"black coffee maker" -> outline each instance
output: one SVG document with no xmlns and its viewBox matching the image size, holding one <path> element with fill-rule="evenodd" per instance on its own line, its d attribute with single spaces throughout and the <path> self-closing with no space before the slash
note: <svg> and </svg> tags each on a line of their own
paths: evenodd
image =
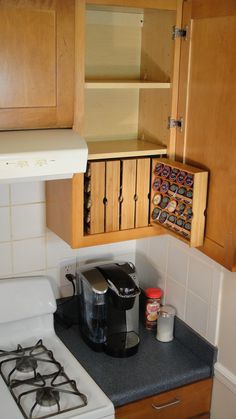
<svg viewBox="0 0 236 419">
<path fill-rule="evenodd" d="M 111 356 L 120 357 L 125 357 L 130 356 L 137 352 L 139 343 L 138 328 L 139 301 L 138 297 L 140 290 L 136 283 L 135 266 L 131 263 L 126 262 L 124 263 L 106 263 L 94 266 L 88 265 L 84 268 L 79 270 L 78 277 L 78 284 L 80 307 L 80 318 L 79 322 L 82 335 L 86 342 L 95 350 L 102 350 Z"/>
</svg>

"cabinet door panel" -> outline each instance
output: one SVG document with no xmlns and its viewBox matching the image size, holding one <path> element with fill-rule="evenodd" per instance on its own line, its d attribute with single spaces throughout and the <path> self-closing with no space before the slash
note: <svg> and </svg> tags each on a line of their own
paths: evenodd
<svg viewBox="0 0 236 419">
<path fill-rule="evenodd" d="M 135 198 L 136 180 L 136 160 L 135 159 L 131 160 L 122 160 L 122 196 L 123 200 L 121 206 L 121 230 L 127 229 L 134 228 L 135 214 L 135 203 L 134 196 Z"/>
<path fill-rule="evenodd" d="M 106 161 L 106 197 L 107 201 L 105 209 L 105 231 L 108 232 L 115 231 L 119 230 L 119 209 L 120 203 L 119 205 L 120 187 L 120 161 Z"/>
<path fill-rule="evenodd" d="M 90 164 L 91 168 L 91 199 L 90 218 L 91 216 L 90 225 L 90 234 L 103 233 L 104 231 L 104 208 L 105 186 L 105 162 L 94 162 Z"/>
<path fill-rule="evenodd" d="M 184 7 L 187 11 L 185 14 L 188 19 L 184 24 L 188 24 L 189 30 L 188 38 L 189 46 L 183 42 L 181 65 L 180 69 L 182 74 L 188 82 L 187 87 L 187 97 L 185 131 L 178 134 L 177 143 L 182 144 L 182 150 L 178 150 L 179 157 L 184 156 L 187 163 L 209 170 L 210 174 L 208 194 L 208 203 L 205 241 L 201 250 L 211 257 L 230 269 L 235 269 L 236 265 L 235 255 L 236 243 L 236 233 L 234 229 L 236 222 L 236 214 L 234 210 L 236 191 L 235 181 L 236 177 L 236 150 L 233 136 L 236 129 L 236 120 L 233 111 L 236 100 L 236 56 L 232 53 L 236 37 L 236 3 L 234 3 L 234 15 L 225 16 L 229 6 L 232 15 L 233 2 L 229 0 L 222 3 L 222 7 L 214 9 L 211 0 L 201 1 L 187 1 Z M 180 96 L 186 89 L 185 82 L 180 83 Z M 183 116 L 185 103 L 179 106 L 179 116 Z"/>
<path fill-rule="evenodd" d="M 135 227 L 143 227 L 148 225 L 149 204 L 150 180 L 150 159 L 137 159 L 137 169 L 136 192 L 136 198 L 137 196 L 135 215 Z"/>
<path fill-rule="evenodd" d="M 73 19 L 74 7 L 73 1 L 69 0 L 65 6 L 62 0 L 47 2 L 40 0 L 33 1 L 27 0 L 19 2 L 15 0 L 5 1 L 0 2 L 0 37 L 1 41 L 0 56 L 0 129 L 17 128 L 29 128 L 63 126 L 72 126 L 73 110 L 73 79 L 74 57 L 74 23 Z"/>
</svg>

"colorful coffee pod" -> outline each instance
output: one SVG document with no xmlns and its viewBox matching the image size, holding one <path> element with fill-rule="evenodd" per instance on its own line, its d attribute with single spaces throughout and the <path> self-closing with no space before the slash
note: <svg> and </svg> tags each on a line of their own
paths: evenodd
<svg viewBox="0 0 236 419">
<path fill-rule="evenodd" d="M 187 220 L 190 220 L 192 217 L 193 216 L 192 207 L 187 207 L 185 212 Z"/>
<path fill-rule="evenodd" d="M 169 204 L 170 198 L 166 196 L 164 196 L 161 201 L 160 203 L 160 207 L 163 209 L 165 209 L 168 205 Z"/>
<path fill-rule="evenodd" d="M 154 174 L 159 175 L 161 174 L 164 167 L 165 166 L 161 163 L 157 163 L 155 166 L 154 170 Z"/>
<path fill-rule="evenodd" d="M 167 206 L 167 210 L 172 213 L 173 212 L 176 210 L 177 205 L 177 201 L 172 199 L 171 199 L 168 204 Z"/>
<path fill-rule="evenodd" d="M 162 195 L 158 193 L 156 193 L 153 197 L 152 201 L 155 206 L 159 205 L 161 201 L 162 197 Z"/>
<path fill-rule="evenodd" d="M 162 171 L 161 176 L 164 178 L 168 178 L 171 172 L 171 170 L 170 166 L 167 166 L 165 165 Z"/>
<path fill-rule="evenodd" d="M 184 203 L 179 203 L 179 205 L 177 207 L 176 212 L 179 214 L 177 215 L 182 215 L 184 213 L 186 206 Z"/>
<path fill-rule="evenodd" d="M 178 174 L 176 179 L 179 184 L 183 184 L 186 178 L 186 172 L 182 171 L 181 170 Z"/>
<path fill-rule="evenodd" d="M 168 190 L 170 185 L 168 181 L 163 181 L 162 186 L 161 184 L 160 191 L 163 193 L 167 193 Z"/>
<path fill-rule="evenodd" d="M 192 199 L 193 197 L 193 193 L 192 189 L 188 189 L 190 190 L 187 190 L 185 195 L 187 198 Z"/>
<path fill-rule="evenodd" d="M 173 224 L 177 223 L 176 222 L 177 217 L 173 214 L 170 214 L 168 217 L 168 222 L 172 223 Z"/>
<path fill-rule="evenodd" d="M 169 178 L 171 181 L 175 181 L 179 172 L 180 171 L 176 168 L 172 168 L 171 171 L 170 176 L 169 174 Z"/>
<path fill-rule="evenodd" d="M 176 224 L 177 226 L 182 228 L 184 224 L 185 220 L 181 218 L 179 218 L 176 220 Z"/>
<path fill-rule="evenodd" d="M 158 191 L 159 190 L 162 183 L 162 180 L 159 178 L 155 178 L 153 182 L 152 187 L 154 191 Z"/>
<path fill-rule="evenodd" d="M 166 221 L 168 216 L 168 212 L 166 211 L 162 211 L 160 214 L 159 218 L 159 222 L 162 224 L 166 222 L 164 221 Z"/>
<path fill-rule="evenodd" d="M 186 188 L 182 187 L 178 188 L 177 194 L 184 196 L 185 196 L 186 192 Z"/>
<path fill-rule="evenodd" d="M 191 187 L 193 186 L 194 179 L 193 175 L 188 173 L 185 180 L 185 184 L 186 186 Z"/>
<path fill-rule="evenodd" d="M 151 220 L 157 220 L 159 218 L 161 211 L 159 208 L 154 208 L 152 212 L 151 218 L 153 219 Z"/>
<path fill-rule="evenodd" d="M 178 189 L 178 185 L 176 184 L 171 184 L 168 192 L 170 195 L 175 195 L 177 193 Z"/>
<path fill-rule="evenodd" d="M 188 220 L 184 225 L 184 228 L 189 231 L 191 230 L 191 224 Z"/>
</svg>

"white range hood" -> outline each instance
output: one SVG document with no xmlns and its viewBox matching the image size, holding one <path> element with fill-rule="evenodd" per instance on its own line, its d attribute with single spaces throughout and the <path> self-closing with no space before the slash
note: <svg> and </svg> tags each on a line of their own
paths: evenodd
<svg viewBox="0 0 236 419">
<path fill-rule="evenodd" d="M 86 141 L 77 133 L 71 129 L 45 129 L 41 130 L 5 131 L 0 132 L 0 183 L 4 183 L 16 181 L 24 181 L 56 179 L 71 178 L 74 173 L 84 173 L 86 170 L 88 151 Z"/>
</svg>

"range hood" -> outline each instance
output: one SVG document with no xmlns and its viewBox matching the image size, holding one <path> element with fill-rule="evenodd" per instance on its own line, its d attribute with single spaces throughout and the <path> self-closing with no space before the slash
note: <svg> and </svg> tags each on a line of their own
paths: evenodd
<svg viewBox="0 0 236 419">
<path fill-rule="evenodd" d="M 77 133 L 71 129 L 43 129 L 41 130 L 5 131 L 0 132 L 0 183 L 19 181 L 23 181 L 56 179 L 71 178 L 74 173 L 82 173 L 86 171 L 88 151 L 86 141 Z"/>
</svg>

